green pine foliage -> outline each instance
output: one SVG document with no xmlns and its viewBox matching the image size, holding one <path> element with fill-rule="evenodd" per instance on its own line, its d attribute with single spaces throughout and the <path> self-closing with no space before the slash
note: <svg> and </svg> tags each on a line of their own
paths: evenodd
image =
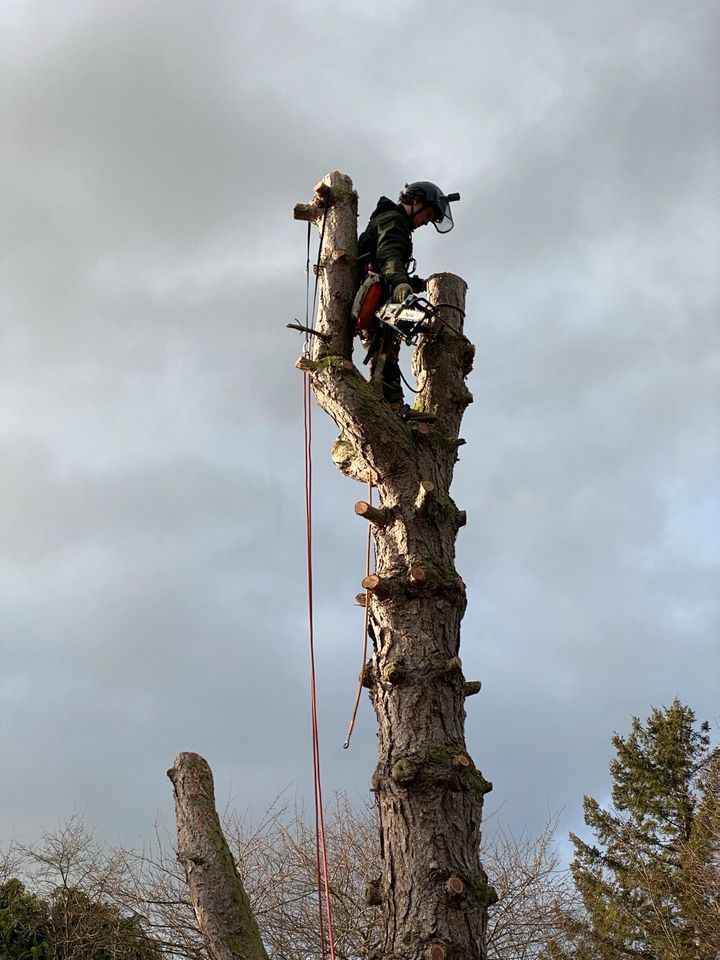
<svg viewBox="0 0 720 960">
<path fill-rule="evenodd" d="M 696 728 L 694 712 L 676 699 L 669 708 L 654 709 L 645 723 L 634 717 L 628 737 L 616 735 L 611 739 L 617 753 L 610 766 L 612 781 L 612 807 L 606 811 L 593 797 L 584 798 L 584 820 L 594 836 L 592 843 L 570 834 L 576 851 L 571 871 L 586 912 L 568 938 L 576 945 L 563 955 L 592 960 L 716 960 L 720 957 L 720 822 L 720 754 L 711 748 L 707 723 Z"/>
<path fill-rule="evenodd" d="M 9 960 L 49 960 L 48 928 L 48 906 L 42 899 L 28 892 L 19 880 L 12 878 L 0 885 L 0 957 Z"/>
<path fill-rule="evenodd" d="M 12 878 L 0 886 L 0 960 L 161 960 L 162 952 L 158 944 L 146 935 L 137 919 L 123 915 L 113 906 L 92 900 L 82 891 L 72 888 L 59 888 L 50 902 L 29 892 L 19 880 Z"/>
<path fill-rule="evenodd" d="M 158 946 L 144 933 L 136 917 L 124 915 L 113 906 L 90 898 L 83 891 L 76 888 L 60 888 L 50 904 L 51 960 L 161 960 L 162 955 Z"/>
</svg>

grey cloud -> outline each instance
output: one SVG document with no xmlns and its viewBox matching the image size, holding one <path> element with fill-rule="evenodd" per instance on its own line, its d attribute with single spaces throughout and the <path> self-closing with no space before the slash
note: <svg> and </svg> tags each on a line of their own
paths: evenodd
<svg viewBox="0 0 720 960">
<path fill-rule="evenodd" d="M 5 740 L 4 836 L 14 829 L 28 836 L 80 804 L 108 836 L 144 833 L 158 810 L 172 818 L 164 771 L 179 749 L 199 749 L 214 763 L 219 793 L 259 807 L 285 789 L 309 793 L 300 377 L 293 364 L 303 341 L 283 325 L 305 311 L 305 231 L 290 212 L 329 168 L 346 169 L 359 189 L 362 220 L 380 193 L 394 194 L 407 179 L 428 177 L 462 193 L 455 232 L 446 237 L 418 232 L 416 246 L 420 273 L 449 268 L 470 282 L 467 327 L 479 350 L 453 495 L 471 520 L 459 537 L 458 567 L 471 589 L 462 647 L 466 673 L 484 680 L 483 693 L 468 704 L 469 749 L 496 789 L 491 805 L 505 825 L 538 824 L 548 803 L 576 827 L 581 793 L 605 791 L 610 732 L 678 694 L 712 720 L 716 709 L 717 441 L 717 69 L 711 40 L 717 12 L 712 3 L 563 4 L 409 3 L 338 10 L 319 0 L 304 6 L 27 4 L 6 17 L 5 113 L 14 144 L 3 159 L 7 231 L 3 255 L 0 421 L 4 468 L 0 511 L 2 698 L 17 734 Z M 316 611 L 326 792 L 341 786 L 363 800 L 374 761 L 373 718 L 365 700 L 351 753 L 341 751 L 359 665 L 362 621 L 353 602 L 363 570 L 363 534 L 351 506 L 365 491 L 336 474 L 327 457 L 335 426 L 315 412 Z M 432 23 L 432 54 L 406 40 L 408 25 L 427 16 Z"/>
</svg>

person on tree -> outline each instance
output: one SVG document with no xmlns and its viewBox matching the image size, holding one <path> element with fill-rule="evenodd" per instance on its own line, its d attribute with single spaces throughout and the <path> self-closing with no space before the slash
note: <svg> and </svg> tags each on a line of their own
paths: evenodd
<svg viewBox="0 0 720 960">
<path fill-rule="evenodd" d="M 407 183 L 396 204 L 385 196 L 380 197 L 367 226 L 358 238 L 358 260 L 363 280 L 353 310 L 358 322 L 358 331 L 368 350 L 371 382 L 381 376 L 383 397 L 395 409 L 400 409 L 404 403 L 399 362 L 400 338 L 388 328 L 380 329 L 372 317 L 375 310 L 390 299 L 401 304 L 410 294 L 425 291 L 425 280 L 410 274 L 416 267 L 413 257 L 412 231 L 431 222 L 440 233 L 448 233 L 454 225 L 449 202 L 460 200 L 459 194 L 445 194 L 436 184 L 426 181 Z M 371 316 L 363 322 L 357 318 L 366 288 L 379 283 Z"/>
</svg>

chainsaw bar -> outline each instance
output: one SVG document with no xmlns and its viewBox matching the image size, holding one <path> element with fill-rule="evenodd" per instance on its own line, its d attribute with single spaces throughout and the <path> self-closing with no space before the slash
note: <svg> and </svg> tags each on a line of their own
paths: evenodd
<svg viewBox="0 0 720 960">
<path fill-rule="evenodd" d="M 386 303 L 376 312 L 376 318 L 382 325 L 396 331 L 407 345 L 415 345 L 420 335 L 429 332 L 432 328 L 429 322 L 434 318 L 436 311 L 435 307 L 425 298 L 413 294 L 409 296 L 400 304 Z"/>
</svg>

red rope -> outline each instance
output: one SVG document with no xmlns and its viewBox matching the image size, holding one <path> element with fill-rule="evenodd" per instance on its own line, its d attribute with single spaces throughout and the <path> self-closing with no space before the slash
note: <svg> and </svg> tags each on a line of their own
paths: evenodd
<svg viewBox="0 0 720 960">
<path fill-rule="evenodd" d="M 327 842 L 323 806 L 317 709 L 314 639 L 313 591 L 312 542 L 312 398 L 309 375 L 304 374 L 303 383 L 305 474 L 306 548 L 309 646 L 310 660 L 310 689 L 315 803 L 316 863 L 317 872 L 319 925 L 322 957 L 326 958 L 325 927 L 323 913 L 323 887 L 324 891 L 324 906 L 327 917 L 327 924 L 330 958 L 335 960 L 335 947 L 327 852 Z"/>
</svg>

